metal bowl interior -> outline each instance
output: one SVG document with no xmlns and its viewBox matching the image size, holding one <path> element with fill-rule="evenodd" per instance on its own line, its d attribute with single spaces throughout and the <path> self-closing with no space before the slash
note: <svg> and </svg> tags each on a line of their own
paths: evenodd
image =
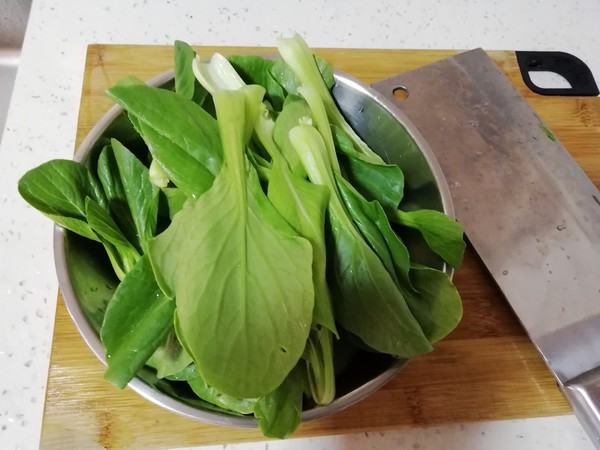
<svg viewBox="0 0 600 450">
<path fill-rule="evenodd" d="M 336 84 L 333 94 L 347 120 L 367 143 L 388 162 L 398 164 L 405 172 L 405 199 L 402 206 L 409 209 L 426 208 L 439 210 L 454 216 L 448 187 L 434 155 L 410 121 L 388 100 L 369 87 L 345 74 L 336 72 Z M 60 287 L 68 310 L 81 335 L 94 354 L 105 364 L 103 347 L 98 335 L 106 306 L 118 283 L 102 248 L 94 243 L 56 226 L 54 238 L 55 261 Z M 346 368 L 336 376 L 337 398 L 326 407 L 306 403 L 302 416 L 304 422 L 338 412 L 360 401 L 380 388 L 402 369 L 408 361 L 359 350 L 348 357 Z M 180 383 L 157 379 L 152 369 L 145 369 L 128 384 L 138 394 L 163 408 L 184 416 L 210 424 L 238 427 L 254 427 L 258 424 L 253 417 L 234 416 L 211 410 L 209 405 L 199 400 Z M 76 153 L 75 159 L 93 166 L 95 157 L 107 140 L 114 137 L 130 148 L 144 145 L 134 134 L 127 118 L 120 107 L 114 106 L 93 128 Z M 431 252 L 417 234 L 407 233 L 403 238 L 415 260 L 452 273 L 444 263 Z M 155 78 L 148 84 L 168 87 L 174 74 L 170 71 Z"/>
</svg>

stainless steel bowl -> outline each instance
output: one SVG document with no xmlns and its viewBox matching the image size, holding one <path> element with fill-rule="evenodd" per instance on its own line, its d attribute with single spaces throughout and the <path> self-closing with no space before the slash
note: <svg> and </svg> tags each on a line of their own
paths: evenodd
<svg viewBox="0 0 600 450">
<path fill-rule="evenodd" d="M 388 162 L 398 164 L 405 172 L 405 207 L 437 209 L 454 217 L 449 189 L 435 157 L 426 142 L 404 114 L 383 96 L 359 81 L 343 73 L 336 72 L 333 94 L 347 120 L 367 143 Z M 81 335 L 96 356 L 105 364 L 104 350 L 98 334 L 105 307 L 118 283 L 101 249 L 94 244 L 57 226 L 54 235 L 55 262 L 60 286 L 67 308 Z M 302 415 L 303 422 L 312 420 L 338 412 L 360 401 L 382 387 L 409 362 L 373 353 L 359 352 L 346 370 L 337 377 L 337 395 L 335 400 L 327 406 L 306 405 Z M 128 385 L 141 396 L 166 409 L 189 418 L 212 424 L 236 427 L 256 427 L 257 423 L 254 417 L 238 417 L 208 410 L 174 397 L 172 387 L 165 381 L 157 382 L 149 369 L 132 380 Z M 75 160 L 89 163 L 107 138 L 114 137 L 126 142 L 130 137 L 126 117 L 121 107 L 115 105 L 92 129 L 76 152 Z M 419 261 L 447 271 L 450 276 L 452 272 L 425 246 L 417 234 L 408 237 L 406 244 Z M 162 86 L 172 82 L 173 71 L 162 74 L 150 81 L 151 85 Z"/>
</svg>

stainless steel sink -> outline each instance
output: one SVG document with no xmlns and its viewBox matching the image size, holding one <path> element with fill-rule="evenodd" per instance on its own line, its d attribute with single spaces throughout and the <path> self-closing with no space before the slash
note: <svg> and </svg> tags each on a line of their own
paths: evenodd
<svg viewBox="0 0 600 450">
<path fill-rule="evenodd" d="M 19 63 L 21 48 L 23 43 L 31 5 L 31 0 L 0 0 L 0 116 L 0 141 L 4 130 L 6 119 Z"/>
</svg>

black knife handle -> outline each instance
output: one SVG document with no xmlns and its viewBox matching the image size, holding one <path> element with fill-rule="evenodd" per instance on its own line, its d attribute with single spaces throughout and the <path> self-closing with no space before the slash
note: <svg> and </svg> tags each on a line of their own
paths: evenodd
<svg viewBox="0 0 600 450">
<path fill-rule="evenodd" d="M 542 51 L 516 51 L 516 56 L 522 77 L 526 85 L 534 92 L 543 95 L 580 96 L 598 96 L 600 93 L 594 79 L 592 72 L 583 61 L 573 55 L 564 52 Z M 570 88 L 542 88 L 534 84 L 531 79 L 529 73 L 537 71 L 554 72 L 565 78 L 571 86 Z"/>
</svg>

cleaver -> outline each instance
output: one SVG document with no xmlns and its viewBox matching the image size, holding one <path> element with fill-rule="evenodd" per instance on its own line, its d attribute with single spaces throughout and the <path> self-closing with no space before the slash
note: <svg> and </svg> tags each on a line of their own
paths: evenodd
<svg viewBox="0 0 600 450">
<path fill-rule="evenodd" d="M 424 137 L 436 156 L 449 185 L 457 219 L 464 227 L 467 237 L 508 301 L 557 380 L 559 385 L 595 446 L 600 449 L 600 192 L 494 62 L 482 49 L 476 49 L 373 84 L 377 91 L 394 102 L 409 118 Z M 409 95 L 400 101 L 395 94 L 400 90 Z"/>
</svg>

